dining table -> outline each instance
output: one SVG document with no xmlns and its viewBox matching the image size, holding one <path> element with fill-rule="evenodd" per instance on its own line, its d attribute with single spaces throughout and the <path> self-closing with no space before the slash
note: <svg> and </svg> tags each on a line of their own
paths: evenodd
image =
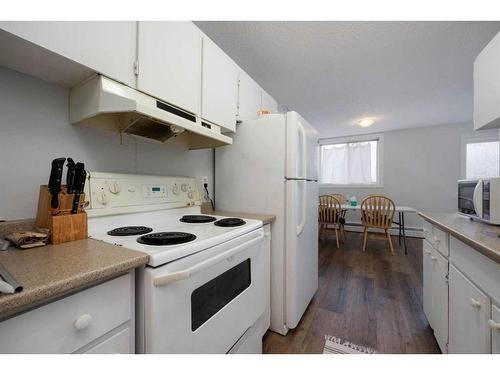
<svg viewBox="0 0 500 375">
<path fill-rule="evenodd" d="M 399 245 L 401 245 L 401 241 L 403 241 L 404 248 L 405 252 L 405 255 L 407 255 L 407 243 L 406 238 L 405 217 L 405 213 L 417 213 L 417 210 L 411 207 L 405 206 L 395 206 L 395 211 L 398 215 L 398 221 L 394 221 L 392 222 L 398 226 L 399 233 L 398 238 Z M 353 205 L 346 203 L 341 205 L 342 210 L 349 211 L 349 210 L 354 211 L 361 211 L 361 205 L 359 204 Z"/>
</svg>

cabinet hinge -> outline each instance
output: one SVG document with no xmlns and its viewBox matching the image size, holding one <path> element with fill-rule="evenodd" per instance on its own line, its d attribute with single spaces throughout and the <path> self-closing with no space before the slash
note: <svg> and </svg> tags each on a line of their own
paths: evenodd
<svg viewBox="0 0 500 375">
<path fill-rule="evenodd" d="M 134 75 L 137 76 L 139 75 L 139 61 L 137 60 L 135 61 L 134 62 Z"/>
</svg>

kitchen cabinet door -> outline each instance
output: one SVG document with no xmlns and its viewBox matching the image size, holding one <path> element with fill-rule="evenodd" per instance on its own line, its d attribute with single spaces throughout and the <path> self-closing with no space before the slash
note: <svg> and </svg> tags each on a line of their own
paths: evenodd
<svg viewBox="0 0 500 375">
<path fill-rule="evenodd" d="M 490 301 L 488 297 L 474 285 L 452 265 L 450 265 L 449 280 L 449 353 L 455 354 L 478 353 L 491 353 L 490 332 L 488 321 L 490 313 Z"/>
<path fill-rule="evenodd" d="M 448 262 L 436 249 L 431 249 L 431 253 L 430 257 L 432 265 L 431 278 L 432 300 L 432 312 L 431 312 L 434 335 L 443 353 L 447 353 L 448 335 Z"/>
<path fill-rule="evenodd" d="M 500 33 L 498 33 L 486 46 L 479 54 L 474 62 L 473 75 L 474 97 L 474 109 L 473 113 L 474 129 L 476 130 L 500 127 L 500 107 L 497 105 L 500 100 Z"/>
<path fill-rule="evenodd" d="M 240 69 L 239 74 L 238 97 L 238 120 L 244 121 L 258 119 L 262 104 L 262 91 L 260 87 L 247 73 Z"/>
<path fill-rule="evenodd" d="M 4 21 L 0 23 L 0 28 L 19 37 L 65 57 L 100 73 L 135 88 L 134 64 L 136 59 L 136 39 L 137 23 L 133 21 L 26 21 Z"/>
<path fill-rule="evenodd" d="M 202 72 L 202 118 L 208 121 L 220 126 L 229 131 L 235 131 L 236 123 L 238 92 L 238 66 L 211 40 L 207 36 L 203 35 L 202 40 L 203 45 Z"/>
<path fill-rule="evenodd" d="M 138 89 L 194 114 L 200 115 L 201 81 L 201 38 L 199 29 L 191 22 L 167 21 L 139 21 L 139 29 L 138 58 L 139 62 Z"/>
<path fill-rule="evenodd" d="M 491 319 L 489 323 L 491 331 L 492 351 L 493 354 L 500 354 L 500 307 L 496 305 L 492 305 Z"/>
<path fill-rule="evenodd" d="M 276 100 L 266 92 L 267 91 L 262 90 L 262 110 L 270 111 L 272 113 L 276 113 L 278 110 L 278 105 Z"/>
<path fill-rule="evenodd" d="M 432 268 L 431 253 L 432 246 L 428 242 L 424 240 L 423 243 L 423 306 L 424 312 L 431 327 L 435 326 L 434 325 L 432 319 Z"/>
</svg>

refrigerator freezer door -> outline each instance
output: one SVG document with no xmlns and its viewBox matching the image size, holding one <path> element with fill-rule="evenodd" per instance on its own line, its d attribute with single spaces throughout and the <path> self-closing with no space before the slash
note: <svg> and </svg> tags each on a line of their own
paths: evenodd
<svg viewBox="0 0 500 375">
<path fill-rule="evenodd" d="M 319 147 L 317 141 L 317 131 L 296 112 L 288 112 L 286 115 L 287 150 L 286 161 L 286 167 L 285 178 L 298 178 L 318 180 L 318 153 Z"/>
<path fill-rule="evenodd" d="M 286 253 L 285 257 L 286 277 L 286 309 L 285 318 L 287 327 L 292 329 L 296 327 L 318 287 L 318 203 L 318 183 L 304 180 L 287 180 L 286 184 Z"/>
</svg>

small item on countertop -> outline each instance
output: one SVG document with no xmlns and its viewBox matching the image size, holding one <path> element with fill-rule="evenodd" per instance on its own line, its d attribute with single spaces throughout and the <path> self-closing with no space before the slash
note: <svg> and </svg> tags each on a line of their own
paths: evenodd
<svg viewBox="0 0 500 375">
<path fill-rule="evenodd" d="M 18 283 L 17 281 L 10 273 L 1 263 L 0 266 L 0 281 L 2 282 L 2 286 L 0 286 L 0 292 L 5 293 L 17 293 L 22 291 L 23 290 L 23 286 Z"/>
<path fill-rule="evenodd" d="M 2 251 L 7 250 L 10 244 L 10 242 L 6 240 L 0 238 L 0 251 Z"/>
<path fill-rule="evenodd" d="M 76 167 L 76 165 L 72 158 L 67 158 L 67 162 L 66 167 L 67 165 L 66 184 L 66 189 L 68 194 L 73 194 L 74 190 L 74 182 Z"/>
<path fill-rule="evenodd" d="M 80 201 L 80 197 L 81 193 L 83 193 L 86 180 L 86 173 L 84 164 L 80 162 L 76 164 L 76 168 L 74 182 L 73 190 L 74 196 L 72 207 L 71 214 L 76 214 L 78 211 Z"/>
<path fill-rule="evenodd" d="M 37 231 L 22 231 L 14 232 L 5 236 L 7 239 L 19 247 L 23 249 L 27 249 L 41 246 L 45 246 L 50 234 L 49 230 L 44 228 L 37 228 Z"/>
<path fill-rule="evenodd" d="M 53 215 L 59 214 L 59 200 L 58 195 L 61 190 L 61 183 L 63 171 L 64 163 L 67 158 L 57 158 L 52 161 L 52 163 L 49 181 L 48 187 L 51 195 L 51 211 Z"/>
<path fill-rule="evenodd" d="M 350 205 L 353 206 L 357 206 L 357 198 L 353 195 L 350 199 Z"/>
</svg>

